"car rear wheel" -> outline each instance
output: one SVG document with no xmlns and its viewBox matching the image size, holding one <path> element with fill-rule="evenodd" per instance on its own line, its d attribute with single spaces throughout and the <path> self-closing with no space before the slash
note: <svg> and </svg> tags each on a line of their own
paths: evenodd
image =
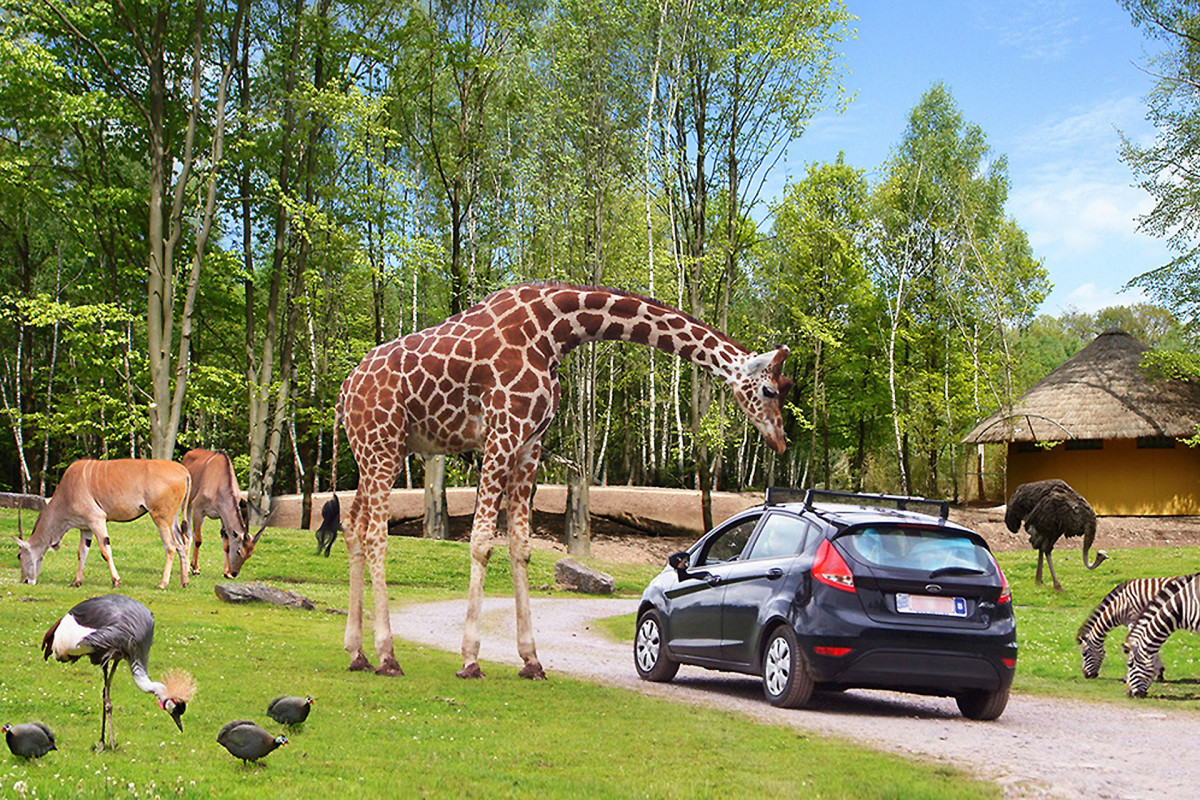
<svg viewBox="0 0 1200 800">
<path fill-rule="evenodd" d="M 764 649 L 763 668 L 763 683 L 765 696 L 773 706 L 792 708 L 802 708 L 811 697 L 814 687 L 813 682 L 806 672 L 794 632 L 789 626 L 785 625 L 773 630 Z"/>
<path fill-rule="evenodd" d="M 1003 712 L 1009 699 L 1009 688 L 996 691 L 974 690 L 956 697 L 957 704 L 964 717 L 974 720 L 989 721 L 999 718 Z"/>
<path fill-rule="evenodd" d="M 667 682 L 673 679 L 679 668 L 679 663 L 671 658 L 666 651 L 664 634 L 660 616 L 656 610 L 649 609 L 639 617 L 634 645 L 635 666 L 640 677 L 644 680 L 656 682 Z"/>
</svg>

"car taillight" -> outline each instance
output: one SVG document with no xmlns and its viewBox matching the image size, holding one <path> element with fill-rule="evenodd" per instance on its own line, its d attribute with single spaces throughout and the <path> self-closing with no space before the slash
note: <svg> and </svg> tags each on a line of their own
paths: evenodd
<svg viewBox="0 0 1200 800">
<path fill-rule="evenodd" d="M 837 657 L 842 657 L 852 652 L 852 648 L 848 647 L 824 646 L 819 645 L 813 647 L 814 653 L 818 655 Z"/>
<path fill-rule="evenodd" d="M 825 584 L 844 591 L 855 592 L 854 577 L 844 559 L 833 545 L 830 540 L 826 539 L 819 546 L 812 570 L 813 578 Z"/>
<path fill-rule="evenodd" d="M 1001 585 L 1000 594 L 997 601 L 998 604 L 1012 603 L 1012 599 L 1010 586 L 1001 568 L 992 554 L 992 560 L 1001 579 Z"/>
</svg>

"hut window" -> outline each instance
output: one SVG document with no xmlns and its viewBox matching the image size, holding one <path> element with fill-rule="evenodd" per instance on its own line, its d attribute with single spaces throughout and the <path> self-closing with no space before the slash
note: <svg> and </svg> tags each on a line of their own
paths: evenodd
<svg viewBox="0 0 1200 800">
<path fill-rule="evenodd" d="M 1157 437 L 1139 437 L 1137 440 L 1137 449 L 1174 449 L 1175 445 L 1175 441 L 1172 437 L 1159 436 Z"/>
<path fill-rule="evenodd" d="M 1073 439 L 1066 442 L 1066 448 L 1068 451 L 1075 450 L 1099 450 L 1103 449 L 1103 439 Z"/>
</svg>

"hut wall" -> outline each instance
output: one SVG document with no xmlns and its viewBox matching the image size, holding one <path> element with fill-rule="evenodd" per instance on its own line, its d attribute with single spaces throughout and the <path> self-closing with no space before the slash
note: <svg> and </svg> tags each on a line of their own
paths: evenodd
<svg viewBox="0 0 1200 800">
<path fill-rule="evenodd" d="M 1200 514 L 1200 450 L 1177 442 L 1174 448 L 1138 448 L 1137 440 L 1127 439 L 1104 439 L 1102 449 L 1069 450 L 1061 443 L 1050 450 L 1023 451 L 1016 442 L 1009 445 L 1006 485 L 1007 497 L 1022 483 L 1053 478 L 1063 479 L 1088 500 L 1098 515 L 1168 516 Z"/>
</svg>

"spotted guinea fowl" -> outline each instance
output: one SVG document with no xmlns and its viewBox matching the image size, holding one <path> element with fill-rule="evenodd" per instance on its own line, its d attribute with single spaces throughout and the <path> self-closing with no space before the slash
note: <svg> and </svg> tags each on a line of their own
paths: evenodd
<svg viewBox="0 0 1200 800">
<path fill-rule="evenodd" d="M 14 726 L 10 724 L 6 724 L 0 729 L 5 733 L 8 746 L 11 752 L 15 755 L 29 759 L 42 757 L 52 750 L 57 750 L 54 735 L 50 728 L 41 722 L 32 722 Z"/>
<path fill-rule="evenodd" d="M 149 655 L 153 640 L 154 624 L 153 615 L 143 604 L 123 595 L 111 594 L 88 599 L 76 605 L 47 631 L 43 639 L 42 648 L 46 660 L 53 654 L 57 660 L 73 662 L 87 655 L 93 664 L 102 666 L 103 682 L 103 704 L 100 746 L 116 747 L 112 723 L 111 683 L 119 661 L 127 660 L 134 682 L 141 691 L 154 695 L 160 708 L 168 712 L 179 729 L 183 730 L 181 718 L 195 692 L 195 681 L 183 670 L 166 671 L 161 682 L 151 680 L 147 671 Z M 109 737 L 105 743 L 106 729 Z"/>
<path fill-rule="evenodd" d="M 1088 564 L 1088 552 L 1094 540 L 1096 529 L 1096 515 L 1085 499 L 1071 488 L 1066 482 L 1057 478 L 1019 485 L 1009 501 L 1005 516 L 1005 524 L 1011 532 L 1017 533 L 1023 521 L 1031 544 L 1039 553 L 1035 582 L 1044 586 L 1042 578 L 1043 558 L 1049 567 L 1054 588 L 1061 591 L 1062 587 L 1055 574 L 1050 553 L 1060 537 L 1083 535 L 1082 555 L 1085 568 L 1093 570 L 1108 557 L 1106 551 L 1098 550 L 1094 562 Z"/>
<path fill-rule="evenodd" d="M 312 697 L 301 698 L 296 696 L 279 696 L 270 701 L 267 711 L 268 716 L 280 723 L 291 726 L 304 723 L 307 719 L 314 701 Z"/>
<path fill-rule="evenodd" d="M 251 761 L 256 762 L 278 748 L 288 743 L 287 736 L 273 736 L 267 731 L 250 720 L 236 720 L 228 723 L 221 729 L 216 741 L 235 757 L 242 759 L 244 763 Z"/>
</svg>

